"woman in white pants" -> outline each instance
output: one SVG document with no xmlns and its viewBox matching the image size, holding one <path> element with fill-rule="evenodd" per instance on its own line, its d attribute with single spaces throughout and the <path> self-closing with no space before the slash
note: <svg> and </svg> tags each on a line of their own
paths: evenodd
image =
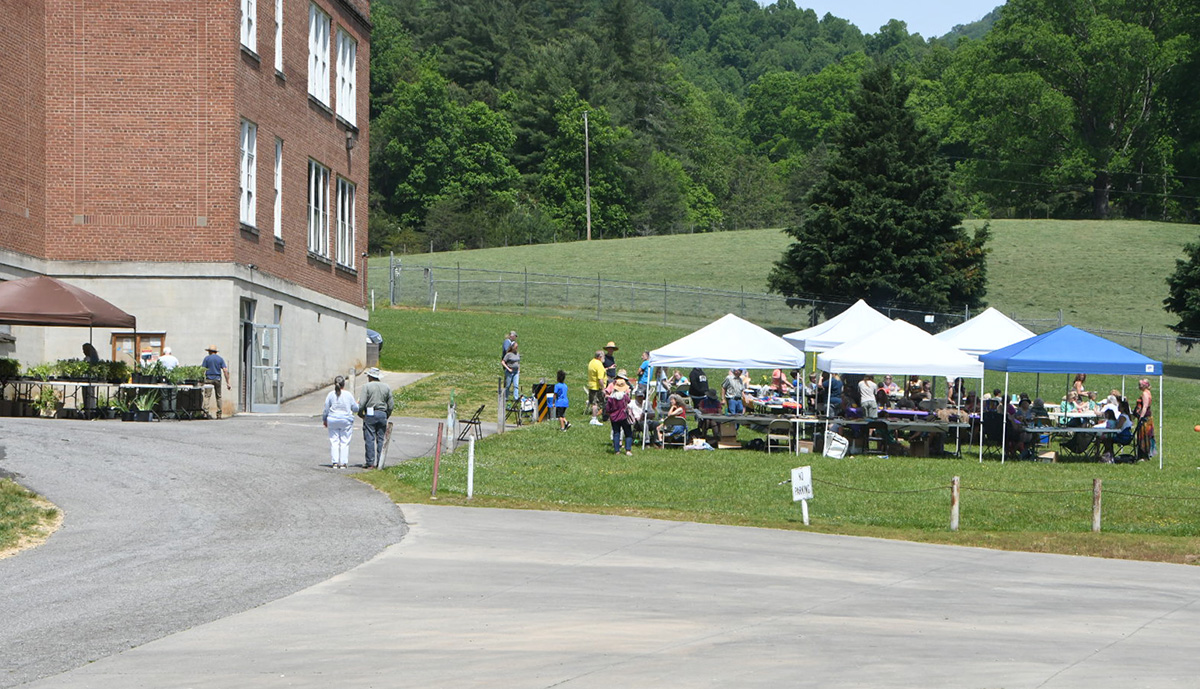
<svg viewBox="0 0 1200 689">
<path fill-rule="evenodd" d="M 336 376 L 334 383 L 334 390 L 327 394 L 322 417 L 324 426 L 328 429 L 331 451 L 331 466 L 345 468 L 348 464 L 349 448 L 352 436 L 354 418 L 359 406 L 351 393 L 344 391 L 345 381 L 344 376 Z"/>
</svg>

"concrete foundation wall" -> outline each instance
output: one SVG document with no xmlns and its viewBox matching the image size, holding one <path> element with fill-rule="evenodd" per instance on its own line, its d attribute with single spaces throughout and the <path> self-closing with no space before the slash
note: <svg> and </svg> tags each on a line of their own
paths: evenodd
<svg viewBox="0 0 1200 689">
<path fill-rule="evenodd" d="M 238 403 L 242 383 L 243 335 L 241 313 L 243 300 L 255 301 L 254 323 L 274 324 L 279 306 L 282 396 L 285 400 L 329 384 L 336 375 L 365 367 L 367 311 L 236 264 L 188 264 L 44 262 L 0 253 L 0 280 L 27 277 L 30 267 L 94 293 L 138 318 L 138 333 L 164 333 L 165 342 L 184 365 L 198 365 L 205 355 L 205 346 L 216 345 L 229 368 L 234 389 L 225 392 L 226 412 L 247 410 Z M 25 366 L 65 358 L 82 358 L 81 344 L 88 340 L 88 328 L 12 326 L 13 344 L 0 344 L 0 357 L 15 357 Z M 130 330 L 93 328 L 91 337 L 102 359 L 112 358 L 111 335 Z"/>
</svg>

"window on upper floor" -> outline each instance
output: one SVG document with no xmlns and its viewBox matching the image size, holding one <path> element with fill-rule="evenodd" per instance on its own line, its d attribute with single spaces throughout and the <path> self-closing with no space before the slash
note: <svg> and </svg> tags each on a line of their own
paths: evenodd
<svg viewBox="0 0 1200 689">
<path fill-rule="evenodd" d="M 329 169 L 310 158 L 308 168 L 308 249 L 310 253 L 329 258 Z"/>
<path fill-rule="evenodd" d="M 330 99 L 330 88 L 329 61 L 331 17 L 314 4 L 310 4 L 309 59 L 308 90 L 310 95 L 328 107 Z"/>
<path fill-rule="evenodd" d="M 352 36 L 340 28 L 337 34 L 337 86 L 336 101 L 337 115 L 347 122 L 356 126 L 356 64 L 357 42 Z"/>
<path fill-rule="evenodd" d="M 282 239 L 282 208 L 281 204 L 282 174 L 282 165 L 283 143 L 282 139 L 276 138 L 275 143 L 274 191 L 273 222 L 274 237 Z"/>
<path fill-rule="evenodd" d="M 275 0 L 275 49 L 274 62 L 276 71 L 282 73 L 283 71 L 283 33 L 282 29 L 283 21 L 283 0 Z"/>
<path fill-rule="evenodd" d="M 240 0 L 241 16 L 241 44 L 252 52 L 257 52 L 256 41 L 257 20 L 256 9 L 256 0 Z"/>
<path fill-rule="evenodd" d="M 256 148 L 257 126 L 249 121 L 242 119 L 240 141 L 240 175 L 239 179 L 240 195 L 240 222 L 248 226 L 256 227 Z"/>
<path fill-rule="evenodd" d="M 356 187 L 351 181 L 338 177 L 337 182 L 337 263 L 350 269 L 355 267 L 355 203 Z"/>
</svg>

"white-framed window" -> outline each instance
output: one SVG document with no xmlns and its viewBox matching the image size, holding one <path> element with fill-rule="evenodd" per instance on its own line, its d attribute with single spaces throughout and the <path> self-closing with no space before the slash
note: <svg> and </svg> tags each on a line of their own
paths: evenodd
<svg viewBox="0 0 1200 689">
<path fill-rule="evenodd" d="M 257 52 L 256 43 L 257 18 L 256 13 L 256 0 L 240 0 L 241 14 L 241 44 L 252 52 Z"/>
<path fill-rule="evenodd" d="M 349 268 L 355 268 L 355 203 L 356 187 L 354 183 L 339 177 L 337 181 L 337 260 L 339 264 Z"/>
<path fill-rule="evenodd" d="M 275 0 L 275 53 L 274 62 L 276 71 L 282 73 L 283 71 L 283 33 L 282 29 L 283 21 L 283 0 Z"/>
<path fill-rule="evenodd" d="M 329 169 L 310 158 L 308 168 L 308 250 L 312 253 L 329 258 Z"/>
<path fill-rule="evenodd" d="M 331 17 L 314 4 L 310 4 L 309 60 L 308 87 L 308 93 L 323 104 L 328 105 L 330 98 L 329 60 Z"/>
<path fill-rule="evenodd" d="M 273 224 L 274 237 L 278 238 L 282 238 L 282 208 L 281 201 L 283 140 L 276 137 L 275 144 L 274 189 Z"/>
<path fill-rule="evenodd" d="M 352 36 L 340 28 L 337 33 L 337 92 L 336 111 L 338 116 L 350 123 L 356 125 L 356 64 L 357 42 Z"/>
<path fill-rule="evenodd" d="M 248 226 L 256 227 L 256 147 L 257 125 L 247 120 L 242 120 L 240 140 L 240 222 Z"/>
</svg>

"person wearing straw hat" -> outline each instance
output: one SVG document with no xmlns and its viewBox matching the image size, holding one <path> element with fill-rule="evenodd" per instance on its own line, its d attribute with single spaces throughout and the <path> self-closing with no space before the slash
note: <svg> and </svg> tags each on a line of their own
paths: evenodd
<svg viewBox="0 0 1200 689">
<path fill-rule="evenodd" d="M 225 361 L 218 353 L 217 345 L 209 345 L 206 349 L 207 355 L 203 360 L 201 365 L 206 369 L 206 382 L 213 385 L 217 419 L 222 418 L 223 409 L 221 383 L 223 376 L 226 388 L 231 390 L 231 386 L 228 368 Z"/>
<path fill-rule="evenodd" d="M 606 375 L 609 383 L 613 382 L 617 374 L 614 353 L 620 349 L 613 341 L 609 341 L 603 348 L 605 353 L 603 363 Z"/>
<path fill-rule="evenodd" d="M 365 444 L 365 468 L 376 468 L 381 460 L 388 419 L 392 412 L 394 403 L 392 390 L 388 385 L 380 381 L 381 371 L 375 366 L 364 371 L 369 381 L 363 386 L 358 415 L 362 418 L 363 432 Z"/>
<path fill-rule="evenodd" d="M 631 399 L 632 389 L 626 371 L 623 369 L 618 371 L 613 382 L 613 393 L 606 398 L 605 407 L 612 429 L 612 441 L 614 454 L 620 454 L 622 435 L 624 438 L 625 454 L 632 457 L 632 429 L 628 409 Z"/>
</svg>

